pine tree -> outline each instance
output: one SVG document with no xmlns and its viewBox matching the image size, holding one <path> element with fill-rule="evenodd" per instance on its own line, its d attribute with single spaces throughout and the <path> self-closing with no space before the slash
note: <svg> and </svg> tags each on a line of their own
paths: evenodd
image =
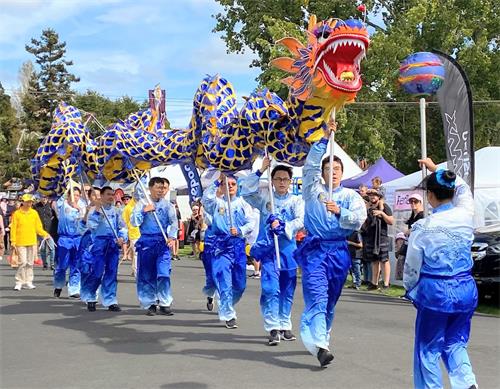
<svg viewBox="0 0 500 389">
<path fill-rule="evenodd" d="M 51 28 L 42 31 L 40 40 L 33 38 L 31 40 L 31 45 L 26 45 L 25 49 L 36 57 L 36 63 L 40 66 L 40 71 L 36 73 L 36 80 L 30 80 L 30 87 L 29 91 L 32 96 L 33 104 L 35 108 L 39 107 L 38 116 L 32 112 L 38 119 L 40 127 L 43 133 L 47 133 L 50 128 L 52 113 L 59 100 L 68 100 L 72 93 L 70 88 L 72 82 L 79 82 L 79 78 L 72 74 L 67 70 L 67 66 L 73 65 L 72 61 L 64 59 L 66 52 L 66 42 L 59 42 L 59 35 Z"/>
</svg>

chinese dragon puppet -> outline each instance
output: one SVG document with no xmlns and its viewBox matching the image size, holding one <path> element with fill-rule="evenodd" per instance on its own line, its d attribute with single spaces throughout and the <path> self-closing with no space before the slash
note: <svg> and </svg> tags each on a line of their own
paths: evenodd
<svg viewBox="0 0 500 389">
<path fill-rule="evenodd" d="M 247 97 L 241 109 L 237 108 L 236 96 L 232 86 L 227 80 L 217 75 L 204 78 L 194 96 L 192 116 L 188 128 L 166 130 L 161 128 L 158 109 L 154 107 L 140 111 L 112 125 L 96 141 L 91 138 L 79 110 L 62 102 L 56 110 L 51 130 L 40 146 L 32 163 L 32 172 L 40 193 L 46 195 L 58 195 L 62 193 L 70 177 L 83 172 L 91 178 L 100 177 L 109 181 L 133 182 L 131 171 L 144 171 L 156 166 L 192 161 L 200 169 L 211 168 L 231 172 L 249 168 L 256 157 L 263 154 L 266 147 L 270 156 L 277 161 L 300 167 L 304 162 L 311 143 L 319 139 L 334 107 L 337 112 L 346 104 L 353 102 L 362 85 L 360 67 L 369 45 L 369 36 L 364 24 L 356 19 L 343 20 L 333 19 L 318 22 L 312 15 L 306 33 L 305 44 L 290 36 L 277 42 L 289 50 L 292 56 L 273 59 L 272 65 L 290 74 L 281 81 L 289 86 L 290 94 L 286 101 L 267 89 L 257 90 Z"/>
</svg>

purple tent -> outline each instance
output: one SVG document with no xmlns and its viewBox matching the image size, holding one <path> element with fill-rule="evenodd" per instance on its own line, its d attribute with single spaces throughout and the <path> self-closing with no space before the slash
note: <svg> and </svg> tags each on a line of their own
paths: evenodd
<svg viewBox="0 0 500 389">
<path fill-rule="evenodd" d="M 396 169 L 382 157 L 377 162 L 371 166 L 366 170 L 359 174 L 348 179 L 342 181 L 342 184 L 344 187 L 357 189 L 359 185 L 364 184 L 371 188 L 371 181 L 373 178 L 378 176 L 382 179 L 383 183 L 388 182 L 393 180 L 404 176 L 405 175 Z"/>
</svg>

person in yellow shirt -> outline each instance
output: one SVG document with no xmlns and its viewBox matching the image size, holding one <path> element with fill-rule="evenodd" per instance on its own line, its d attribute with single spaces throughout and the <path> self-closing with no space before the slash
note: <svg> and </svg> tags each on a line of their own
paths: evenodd
<svg viewBox="0 0 500 389">
<path fill-rule="evenodd" d="M 131 224 L 130 220 L 132 212 L 136 204 L 135 200 L 130 197 L 130 195 L 126 195 L 122 198 L 125 204 L 122 215 L 128 230 L 128 237 L 129 243 L 127 248 L 124 253 L 124 260 L 130 258 L 132 262 L 132 276 L 136 277 L 137 271 L 137 257 L 135 247 L 136 242 L 140 237 L 140 232 L 139 227 L 136 227 Z"/>
<path fill-rule="evenodd" d="M 22 201 L 20 208 L 13 213 L 10 228 L 10 238 L 13 251 L 18 255 L 19 261 L 18 269 L 15 277 L 16 281 L 14 289 L 18 291 L 23 288 L 30 289 L 34 289 L 33 280 L 33 266 L 35 257 L 37 253 L 37 235 L 41 236 L 45 239 L 51 239 L 49 234 L 43 228 L 41 220 L 38 213 L 32 207 L 34 199 L 31 194 L 24 194 L 21 199 Z"/>
</svg>

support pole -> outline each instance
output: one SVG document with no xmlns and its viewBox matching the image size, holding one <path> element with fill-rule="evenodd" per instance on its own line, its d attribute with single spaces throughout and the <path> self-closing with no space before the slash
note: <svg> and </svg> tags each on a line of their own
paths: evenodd
<svg viewBox="0 0 500 389">
<path fill-rule="evenodd" d="M 328 200 L 332 202 L 333 194 L 333 171 L 334 153 L 335 135 L 335 131 L 331 131 L 330 136 L 329 142 L 330 144 L 329 165 L 329 193 Z M 331 115 L 331 119 L 335 122 L 336 116 L 336 108 L 334 107 Z"/>
<path fill-rule="evenodd" d="M 420 124 L 421 146 L 421 159 L 427 159 L 427 153 L 426 130 L 426 103 L 425 98 L 421 97 L 419 102 L 420 112 Z M 424 215 L 426 217 L 428 213 L 427 193 L 424 191 L 423 195 L 423 199 Z M 422 166 L 422 181 L 427 175 L 427 170 L 425 166 Z"/>
<path fill-rule="evenodd" d="M 274 197 L 272 183 L 271 180 L 271 170 L 270 166 L 267 167 L 268 183 L 268 189 L 270 198 L 271 212 L 273 215 L 275 211 Z M 279 245 L 278 237 L 277 235 L 273 233 L 274 242 L 277 265 L 278 269 L 281 269 L 281 263 Z M 269 155 L 267 147 L 266 146 L 265 153 L 266 157 L 269 157 Z"/>
</svg>

